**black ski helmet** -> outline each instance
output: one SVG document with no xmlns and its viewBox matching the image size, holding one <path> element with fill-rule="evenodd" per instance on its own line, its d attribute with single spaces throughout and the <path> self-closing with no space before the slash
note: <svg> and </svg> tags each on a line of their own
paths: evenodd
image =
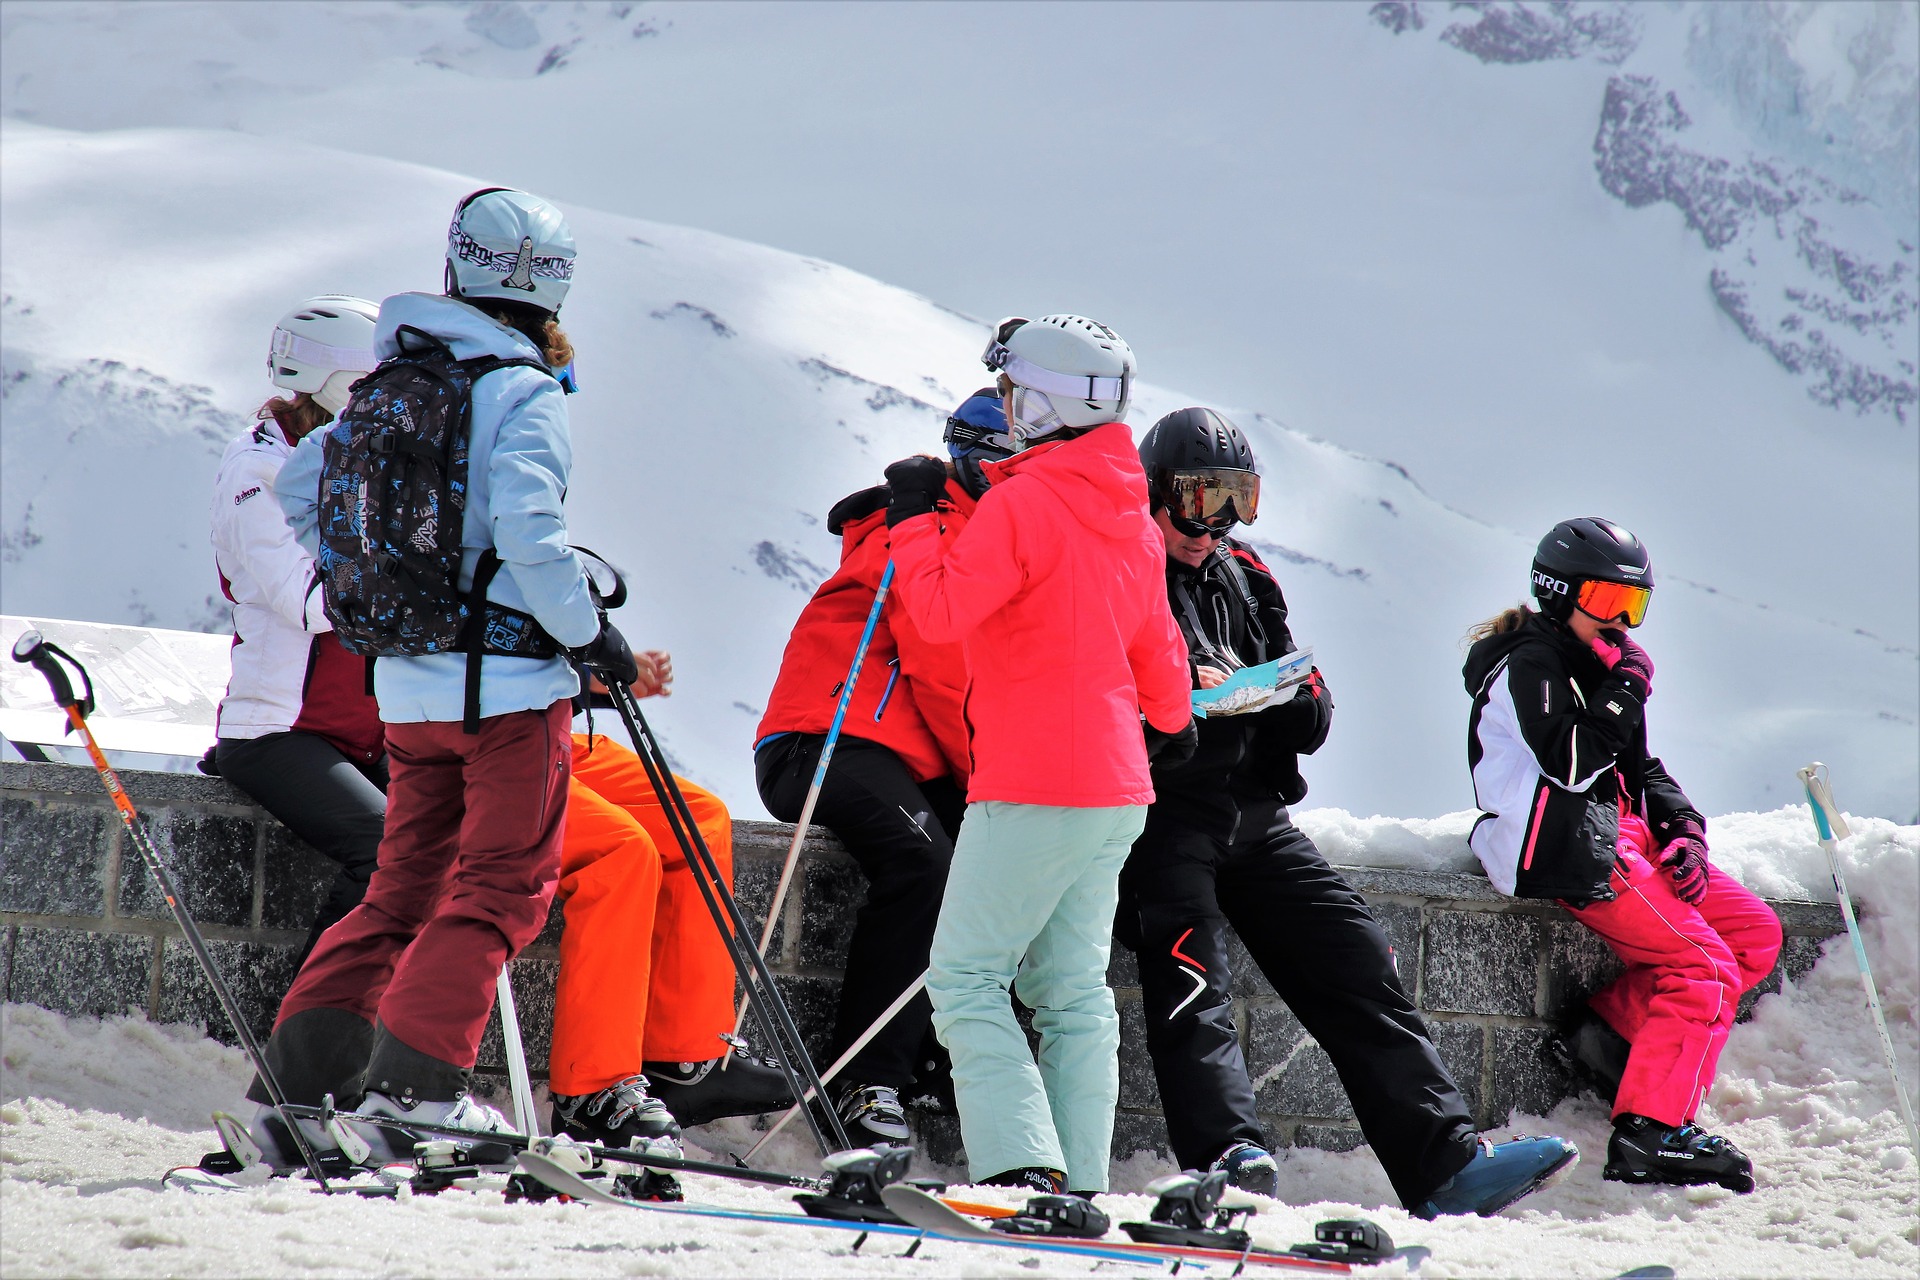
<svg viewBox="0 0 1920 1280">
<path fill-rule="evenodd" d="M 1654 580 L 1649 553 L 1643 543 L 1629 530 L 1604 518 L 1584 517 L 1559 522 L 1539 543 L 1532 567 L 1532 593 L 1545 615 L 1565 623 L 1571 616 L 1582 583 L 1592 580 L 1652 588 Z"/>
<path fill-rule="evenodd" d="M 1238 427 L 1215 410 L 1191 406 L 1163 416 L 1143 437 L 1139 451 L 1148 484 L 1150 511 L 1170 507 L 1170 479 L 1175 473 L 1198 471 L 1242 471 L 1258 475 L 1252 447 Z M 1254 512 L 1235 512 L 1242 524 L 1250 522 Z"/>
</svg>

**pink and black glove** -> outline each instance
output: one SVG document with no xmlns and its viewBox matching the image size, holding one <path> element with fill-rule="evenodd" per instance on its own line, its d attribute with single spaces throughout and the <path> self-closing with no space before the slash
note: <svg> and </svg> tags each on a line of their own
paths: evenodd
<svg viewBox="0 0 1920 1280">
<path fill-rule="evenodd" d="M 1690 905 L 1697 905 L 1704 899 L 1711 873 L 1708 848 L 1703 823 L 1691 814 L 1682 814 L 1661 826 L 1677 833 L 1662 846 L 1660 865 L 1671 878 L 1677 897 Z"/>
<path fill-rule="evenodd" d="M 1623 631 L 1611 630 L 1602 633 L 1591 645 L 1602 660 L 1633 696 L 1643 704 L 1650 698 L 1654 668 L 1651 657 Z"/>
</svg>

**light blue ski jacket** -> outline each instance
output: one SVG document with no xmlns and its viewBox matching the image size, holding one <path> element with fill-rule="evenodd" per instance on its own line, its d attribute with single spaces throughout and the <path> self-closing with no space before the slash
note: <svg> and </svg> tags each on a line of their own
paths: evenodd
<svg viewBox="0 0 1920 1280">
<path fill-rule="evenodd" d="M 589 643 L 599 631 L 585 571 L 569 545 L 562 505 L 572 462 L 566 398 L 555 379 L 534 369 L 516 367 L 486 374 L 473 385 L 461 585 L 468 589 L 481 554 L 491 545 L 503 562 L 487 593 L 491 601 L 532 615 L 559 644 L 571 648 Z M 527 338 L 458 299 L 408 292 L 382 302 L 374 351 L 382 360 L 400 351 L 394 335 L 402 324 L 420 329 L 448 343 L 457 358 L 544 356 Z M 466 654 L 384 658 L 375 665 L 375 692 L 382 720 L 391 724 L 463 719 Z M 545 708 L 578 692 L 578 679 L 565 660 L 488 656 L 483 658 L 479 713 L 483 717 Z M 320 477 L 325 429 L 308 434 L 275 479 L 275 495 L 303 548 L 317 558 Z"/>
</svg>

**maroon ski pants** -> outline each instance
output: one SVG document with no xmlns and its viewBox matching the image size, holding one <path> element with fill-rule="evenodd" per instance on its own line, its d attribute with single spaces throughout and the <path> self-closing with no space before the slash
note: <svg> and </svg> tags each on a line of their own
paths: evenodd
<svg viewBox="0 0 1920 1280">
<path fill-rule="evenodd" d="M 336 1008 L 379 1023 L 403 1044 L 456 1067 L 471 1068 L 495 997 L 497 973 L 542 929 L 557 885 L 571 755 L 571 704 L 561 700 L 544 711 L 517 712 L 481 719 L 479 734 L 467 735 L 457 721 L 387 724 L 391 774 L 379 861 L 361 904 L 324 933 L 280 1007 L 276 1028 L 301 1011 Z"/>
</svg>

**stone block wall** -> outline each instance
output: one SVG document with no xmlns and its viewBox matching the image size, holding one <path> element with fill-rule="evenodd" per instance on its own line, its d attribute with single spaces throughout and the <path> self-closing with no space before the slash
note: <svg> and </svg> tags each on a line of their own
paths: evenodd
<svg viewBox="0 0 1920 1280">
<path fill-rule="evenodd" d="M 229 1044 L 234 1036 L 93 771 L 64 765 L 0 762 L 0 994 L 69 1014 L 140 1013 L 156 1021 L 198 1023 Z M 1502 1125 L 1514 1109 L 1542 1114 L 1571 1087 L 1544 1048 L 1552 1025 L 1620 970 L 1612 953 L 1555 907 L 1500 897 L 1480 875 L 1342 868 L 1368 900 L 1396 949 L 1400 971 L 1427 1017 L 1436 1045 L 1484 1125 Z M 264 1036 L 292 975 L 292 960 L 332 878 L 333 867 L 221 779 L 128 771 L 120 775 L 255 1032 Z M 1232 950 L 1236 1019 L 1256 1085 L 1256 1101 L 1270 1141 L 1342 1150 L 1362 1143 L 1333 1067 L 1236 942 Z M 812 831 L 772 941 L 768 960 L 801 1031 L 818 1057 L 831 1027 L 853 912 L 864 896 L 864 878 L 830 836 Z M 1124 1027 L 1116 1152 L 1166 1148 L 1157 1088 L 1147 1055 L 1137 971 L 1132 954 L 1116 946 L 1110 973 Z M 563 910 L 556 908 L 539 938 L 514 962 L 512 979 L 531 1071 L 545 1074 Z M 765 917 L 792 832 L 785 824 L 735 823 L 735 895 L 757 933 Z M 1822 942 L 1844 928 L 1834 903 L 1774 902 L 1788 934 L 1779 968 L 1746 1003 L 1813 965 Z M 958 1126 L 949 1118 L 917 1117 L 922 1145 L 936 1162 L 959 1163 Z M 503 1049 L 496 1016 L 481 1047 L 482 1069 L 502 1071 Z"/>
</svg>

